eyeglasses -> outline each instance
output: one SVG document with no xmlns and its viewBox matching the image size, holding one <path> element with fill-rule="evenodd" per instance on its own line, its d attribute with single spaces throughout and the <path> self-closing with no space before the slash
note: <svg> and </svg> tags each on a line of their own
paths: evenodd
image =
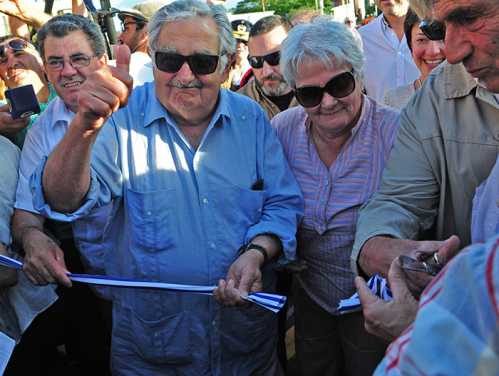
<svg viewBox="0 0 499 376">
<path fill-rule="evenodd" d="M 132 21 L 126 22 L 122 21 L 121 26 L 122 32 L 128 31 L 129 27 L 129 25 L 136 25 L 136 30 L 141 30 L 145 25 L 145 23 L 141 22 L 136 22 Z"/>
<path fill-rule="evenodd" d="M 428 39 L 433 40 L 445 40 L 446 29 L 444 23 L 439 21 L 431 20 L 424 20 L 420 23 L 419 27 Z"/>
<path fill-rule="evenodd" d="M 155 64 L 158 69 L 165 72 L 172 73 L 178 72 L 184 63 L 187 62 L 191 71 L 196 75 L 205 75 L 213 73 L 216 69 L 218 65 L 219 57 L 218 55 L 201 54 L 196 54 L 185 56 L 177 53 L 156 51 L 154 55 Z"/>
<path fill-rule="evenodd" d="M 134 22 L 122 22 L 121 25 L 122 32 L 124 32 L 128 30 L 128 26 L 131 25 L 135 25 L 138 23 Z"/>
<path fill-rule="evenodd" d="M 28 44 L 25 40 L 19 39 L 13 39 L 1 45 L 0 46 L 0 63 L 4 63 L 7 59 L 7 48 L 9 48 L 16 52 L 21 51 L 23 51 L 28 48 Z"/>
<path fill-rule="evenodd" d="M 323 98 L 324 92 L 326 92 L 333 97 L 338 98 L 342 98 L 348 96 L 354 91 L 356 86 L 353 71 L 345 72 L 333 77 L 326 83 L 324 87 L 314 86 L 306 86 L 295 89 L 295 96 L 298 102 L 304 107 L 314 107 L 320 104 Z"/>
<path fill-rule="evenodd" d="M 262 56 L 252 56 L 248 57 L 248 59 L 249 63 L 252 68 L 259 69 L 263 67 L 264 61 L 268 63 L 269 65 L 274 66 L 278 65 L 280 60 L 280 51 L 278 51 Z"/>
<path fill-rule="evenodd" d="M 89 66 L 91 59 L 96 56 L 90 56 L 83 54 L 74 54 L 69 57 L 69 64 L 75 69 L 80 69 Z M 46 63 L 47 69 L 54 71 L 59 71 L 63 69 L 65 62 L 64 58 L 56 57 L 49 57 Z"/>
</svg>

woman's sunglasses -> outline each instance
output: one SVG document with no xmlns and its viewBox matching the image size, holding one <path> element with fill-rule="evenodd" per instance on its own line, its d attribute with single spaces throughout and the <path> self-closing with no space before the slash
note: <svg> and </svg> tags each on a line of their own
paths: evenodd
<svg viewBox="0 0 499 376">
<path fill-rule="evenodd" d="M 428 39 L 433 40 L 445 40 L 446 29 L 444 23 L 438 21 L 432 20 L 424 20 L 420 23 L 419 27 Z"/>
<path fill-rule="evenodd" d="M 280 51 L 276 51 L 267 55 L 261 56 L 252 56 L 248 57 L 248 59 L 249 63 L 252 68 L 259 69 L 263 67 L 264 61 L 268 63 L 269 65 L 274 66 L 278 65 L 280 61 Z"/>
<path fill-rule="evenodd" d="M 299 104 L 305 107 L 314 107 L 320 104 L 323 98 L 324 92 L 326 92 L 333 97 L 338 98 L 343 98 L 351 94 L 355 89 L 356 85 L 354 76 L 352 71 L 342 73 L 330 79 L 324 87 L 314 86 L 306 86 L 295 89 L 295 96 Z"/>
<path fill-rule="evenodd" d="M 196 75 L 205 75 L 213 73 L 216 69 L 218 65 L 219 57 L 218 55 L 196 54 L 185 56 L 177 53 L 156 51 L 154 55 L 155 59 L 155 64 L 158 69 L 165 72 L 172 73 L 178 72 L 184 63 L 187 62 L 192 72 Z"/>
<path fill-rule="evenodd" d="M 0 60 L 5 60 L 7 56 L 6 52 L 8 47 L 9 48 L 16 52 L 17 51 L 22 51 L 28 48 L 28 44 L 25 40 L 19 39 L 13 39 L 5 43 L 0 45 Z"/>
</svg>

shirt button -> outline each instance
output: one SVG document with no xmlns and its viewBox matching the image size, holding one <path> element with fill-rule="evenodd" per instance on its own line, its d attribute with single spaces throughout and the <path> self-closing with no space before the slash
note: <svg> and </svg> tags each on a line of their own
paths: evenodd
<svg viewBox="0 0 499 376">
<path fill-rule="evenodd" d="M 204 204 L 208 204 L 208 202 L 209 202 L 207 198 L 206 197 L 202 199 L 202 201 Z"/>
<path fill-rule="evenodd" d="M 212 322 L 212 326 L 216 326 L 216 320 L 213 320 Z"/>
<path fill-rule="evenodd" d="M 150 216 L 152 214 L 151 211 L 147 211 L 147 215 Z"/>
<path fill-rule="evenodd" d="M 210 245 L 211 248 L 213 249 L 217 248 L 216 247 L 215 243 L 211 242 Z"/>
<path fill-rule="evenodd" d="M 246 120 L 246 116 L 244 115 L 242 115 L 241 118 L 242 120 Z"/>
</svg>

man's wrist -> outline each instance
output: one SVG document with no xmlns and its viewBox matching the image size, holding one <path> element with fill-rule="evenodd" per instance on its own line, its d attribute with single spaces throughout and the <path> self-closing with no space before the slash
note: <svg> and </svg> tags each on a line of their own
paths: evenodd
<svg viewBox="0 0 499 376">
<path fill-rule="evenodd" d="M 262 259 L 261 265 L 263 265 L 267 263 L 269 259 L 269 255 L 267 249 L 261 245 L 253 243 L 249 243 L 249 244 L 245 246 L 242 253 L 247 253 L 245 252 L 253 251 L 253 253 L 255 253 L 259 254 L 261 259 Z"/>
</svg>

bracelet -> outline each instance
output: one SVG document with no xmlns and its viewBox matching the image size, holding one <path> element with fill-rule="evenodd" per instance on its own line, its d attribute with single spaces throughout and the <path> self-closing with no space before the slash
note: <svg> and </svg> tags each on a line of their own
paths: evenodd
<svg viewBox="0 0 499 376">
<path fill-rule="evenodd" d="M 263 264 L 267 263 L 267 262 L 269 258 L 267 250 L 262 246 L 254 243 L 250 243 L 245 247 L 244 247 L 242 252 L 240 253 L 243 253 L 249 250 L 253 249 L 258 251 L 263 255 L 264 259 L 264 260 Z"/>
</svg>

